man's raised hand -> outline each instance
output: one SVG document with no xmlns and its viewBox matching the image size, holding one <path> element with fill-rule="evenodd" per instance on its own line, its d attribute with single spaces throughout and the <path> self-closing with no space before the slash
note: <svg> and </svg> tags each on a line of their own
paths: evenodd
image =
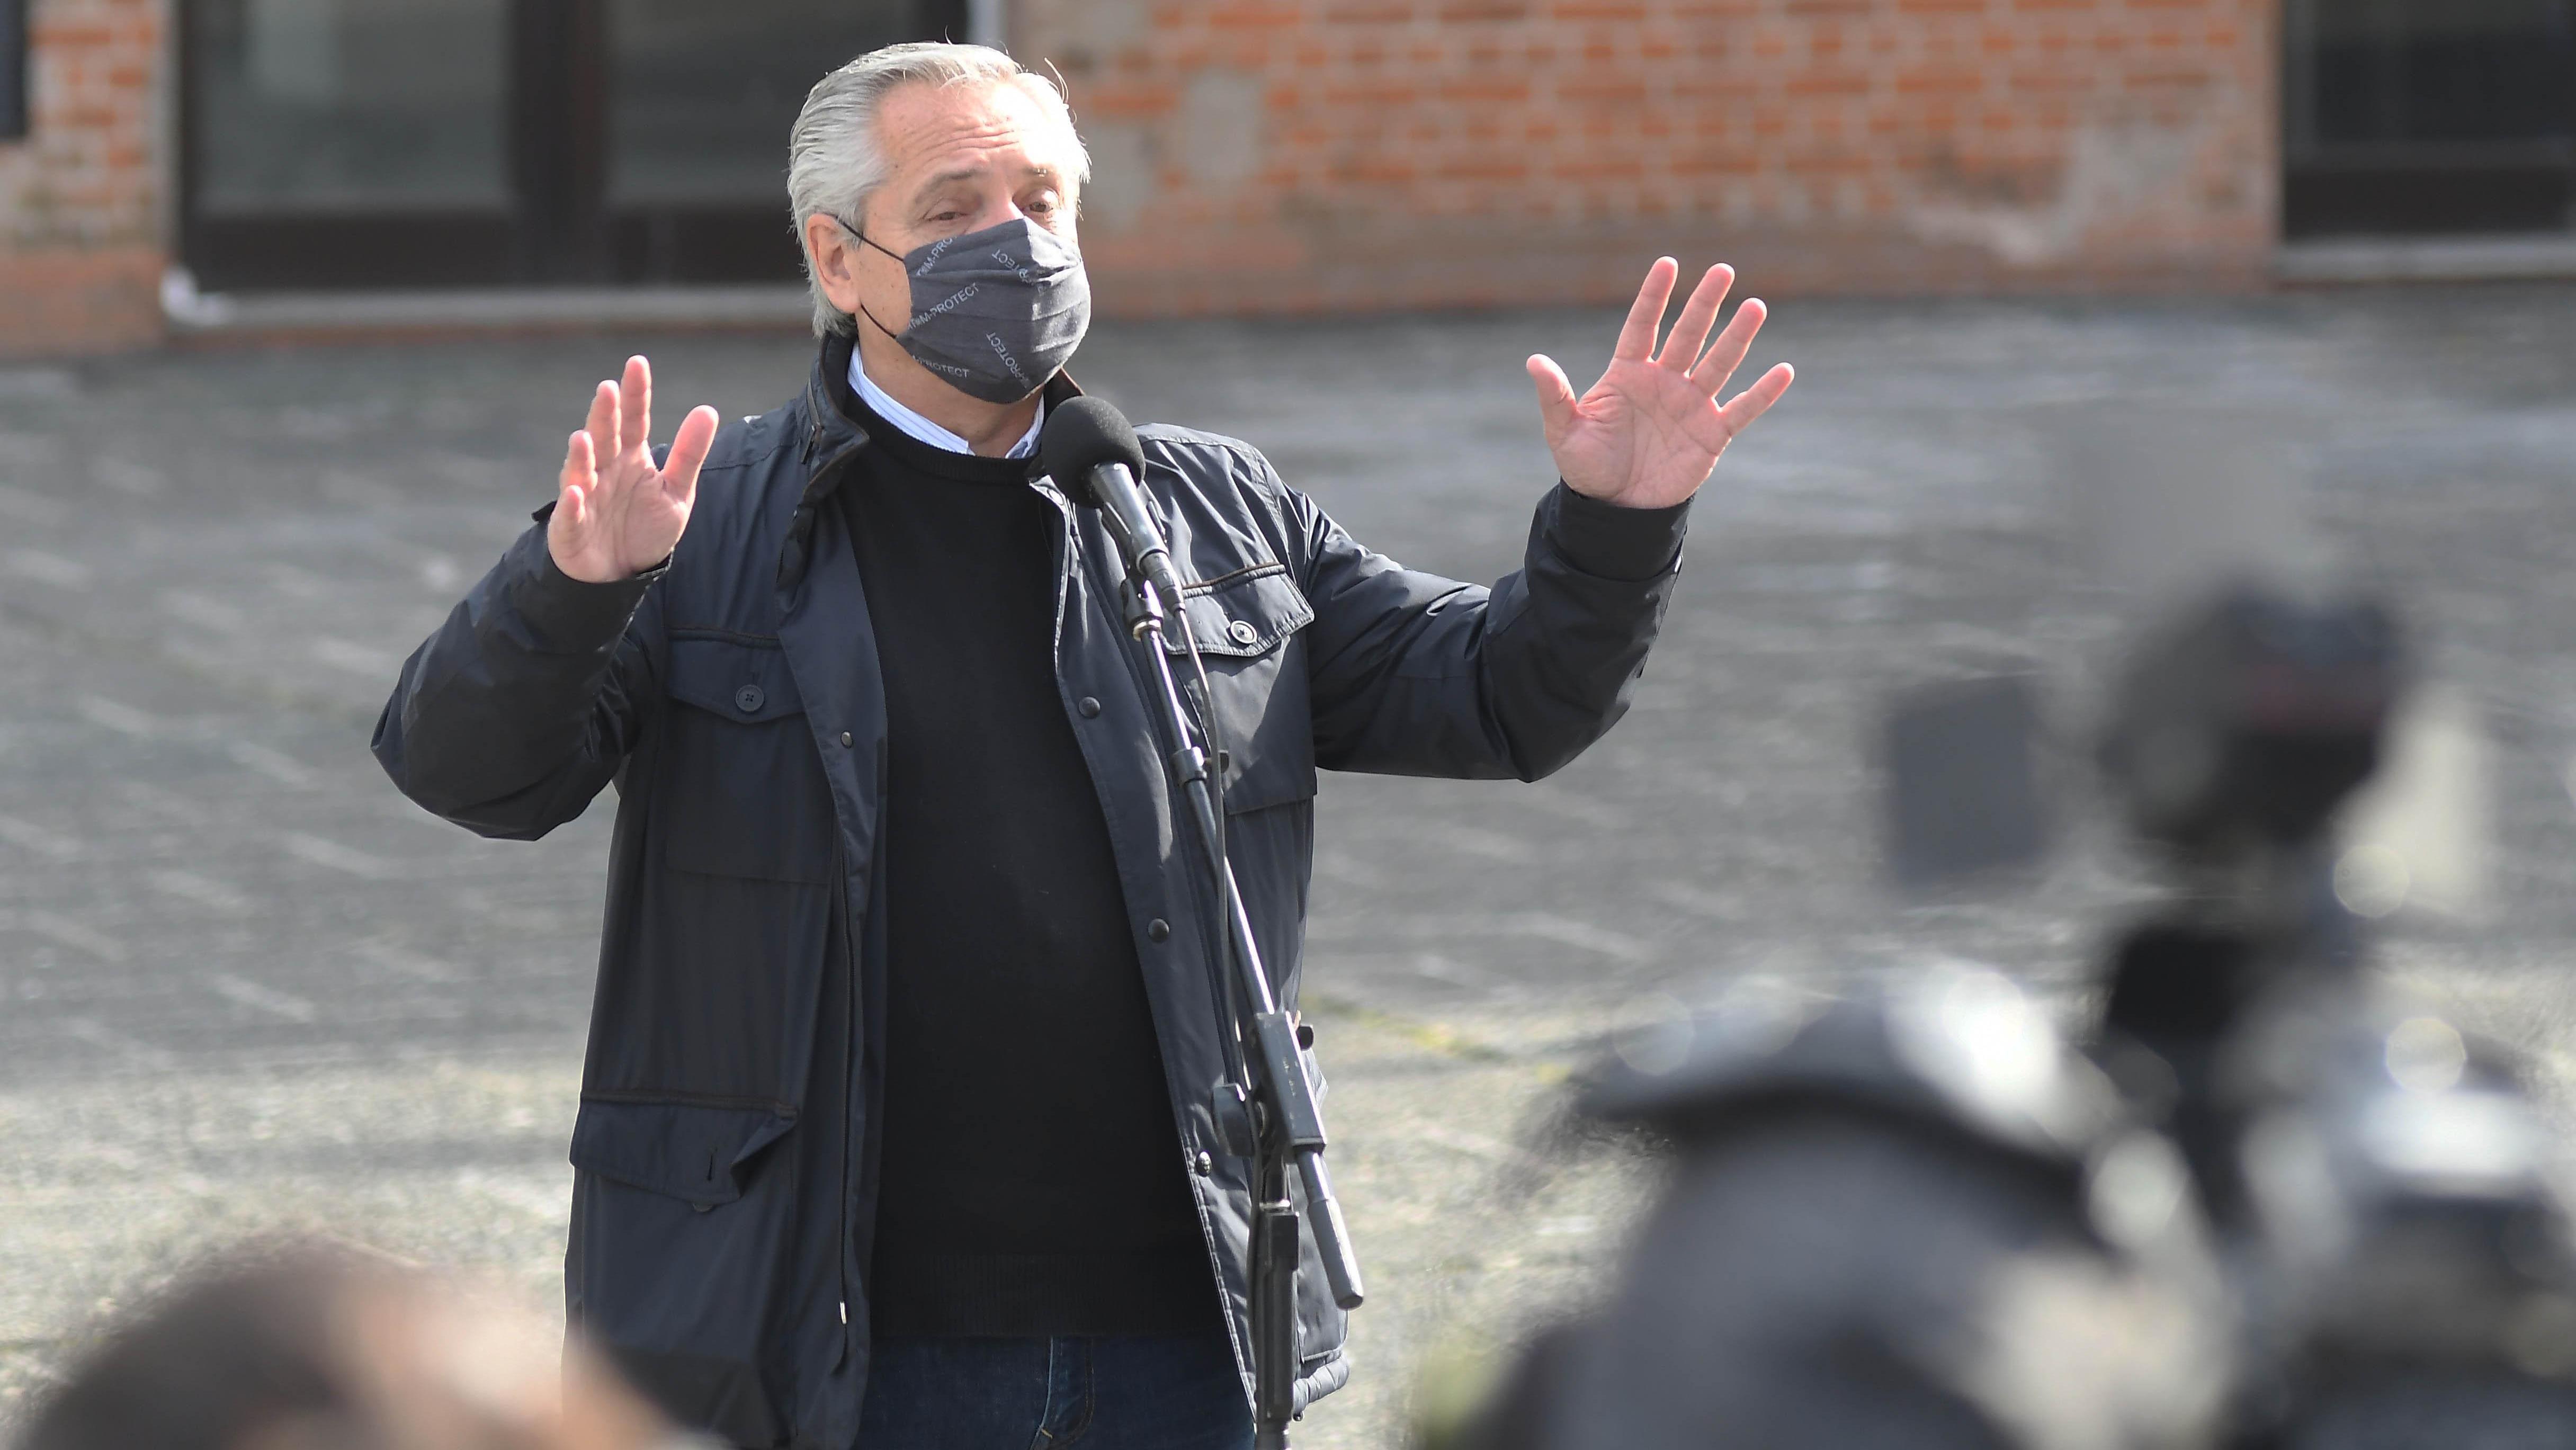
<svg viewBox="0 0 2576 1450">
<path fill-rule="evenodd" d="M 626 580 L 670 556 L 686 526 L 693 506 L 699 470 L 717 432 L 718 414 L 704 405 L 691 411 L 680 426 L 663 467 L 656 468 L 650 450 L 651 375 L 648 360 L 639 355 L 628 360 L 621 382 L 600 382 L 584 429 L 571 434 L 560 480 L 558 500 L 547 529 L 549 550 L 559 570 L 573 579 L 596 584 Z"/>
<path fill-rule="evenodd" d="M 1578 399 L 1561 367 L 1543 355 L 1531 356 L 1526 365 L 1536 384 L 1546 441 L 1567 486 L 1613 504 L 1645 508 L 1673 506 L 1691 497 L 1705 481 L 1729 442 L 1789 389 L 1795 373 L 1782 363 L 1721 407 L 1716 397 L 1745 357 L 1767 313 L 1760 300 L 1746 300 L 1703 355 L 1701 350 L 1735 276 L 1731 267 L 1712 266 L 1690 296 L 1658 356 L 1655 336 L 1680 268 L 1668 256 L 1653 263 L 1624 326 L 1607 371 Z"/>
</svg>

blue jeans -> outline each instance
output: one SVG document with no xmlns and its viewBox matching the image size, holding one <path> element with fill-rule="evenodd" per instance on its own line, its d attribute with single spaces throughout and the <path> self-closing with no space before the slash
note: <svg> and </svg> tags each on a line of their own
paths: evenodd
<svg viewBox="0 0 2576 1450">
<path fill-rule="evenodd" d="M 856 1450 L 1050 1450 L 1069 1445 L 1091 1450 L 1249 1450 L 1253 1437 L 1249 1405 L 1226 1335 L 1214 1332 L 1167 1336 L 1024 1338 L 894 1338 L 875 1342 Z"/>
</svg>

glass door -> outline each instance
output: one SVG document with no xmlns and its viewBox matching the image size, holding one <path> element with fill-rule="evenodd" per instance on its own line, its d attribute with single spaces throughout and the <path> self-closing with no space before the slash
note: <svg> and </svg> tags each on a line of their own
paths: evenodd
<svg viewBox="0 0 2576 1450">
<path fill-rule="evenodd" d="M 207 290 L 576 282 L 786 281 L 796 276 L 797 248 L 784 208 L 787 131 L 809 86 L 830 69 L 877 44 L 953 32 L 959 18 L 938 0 L 288 0 L 182 0 L 182 252 Z"/>
<path fill-rule="evenodd" d="M 2323 235 L 2564 231 L 2576 220 L 2576 0 L 2290 0 L 2285 17 L 2285 231 L 2293 238 Z"/>
</svg>

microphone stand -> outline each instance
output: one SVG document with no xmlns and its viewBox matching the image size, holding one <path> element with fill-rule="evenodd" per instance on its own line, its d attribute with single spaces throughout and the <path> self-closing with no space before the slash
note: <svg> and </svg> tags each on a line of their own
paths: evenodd
<svg viewBox="0 0 2576 1450">
<path fill-rule="evenodd" d="M 1313 1218 L 1314 1240 L 1335 1304 L 1349 1312 L 1364 1300 L 1360 1273 L 1322 1155 L 1327 1136 L 1299 1050 L 1312 1039 L 1277 1003 L 1224 849 L 1209 752 L 1198 744 L 1186 698 L 1175 679 L 1165 644 L 1165 613 L 1157 592 L 1130 574 L 1125 601 L 1128 628 L 1150 656 L 1160 702 L 1176 746 L 1166 758 L 1173 783 L 1188 802 L 1218 895 L 1222 923 L 1211 968 L 1221 1029 L 1227 1042 L 1228 1078 L 1214 1086 L 1215 1123 L 1230 1155 L 1254 1160 L 1254 1209 L 1248 1270 L 1257 1450 L 1286 1450 L 1300 1363 L 1294 1280 L 1298 1260 L 1300 1211 L 1288 1188 L 1292 1165 Z"/>
</svg>

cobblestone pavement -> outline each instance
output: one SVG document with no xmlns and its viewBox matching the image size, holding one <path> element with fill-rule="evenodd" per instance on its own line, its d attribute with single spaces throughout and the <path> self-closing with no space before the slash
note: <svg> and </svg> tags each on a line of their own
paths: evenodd
<svg viewBox="0 0 2576 1450">
<path fill-rule="evenodd" d="M 1990 958 L 2066 1001 L 2100 908 L 2132 892 L 2116 854 L 2091 843 L 2022 895 L 1907 904 L 1880 890 L 1870 743 L 1884 690 L 1961 670 L 2038 664 L 2078 703 L 2122 612 L 2080 536 L 2068 427 L 2188 437 L 2210 416 L 2255 417 L 2283 457 L 2312 472 L 2322 533 L 2410 597 L 2437 674 L 2470 693 L 2492 738 L 2501 869 L 2485 927 L 2400 922 L 2391 968 L 2447 991 L 2471 1020 L 2537 1049 L 2552 1092 L 2576 1080 L 2567 960 L 2576 941 L 2576 831 L 2564 775 L 2576 740 L 2576 290 L 2334 293 L 2218 305 L 1787 305 L 1754 360 L 1796 360 L 1799 386 L 1727 461 L 1696 513 L 1688 571 L 1632 716 L 1560 777 L 1529 786 L 1328 778 L 1322 802 L 1307 994 L 1334 1081 L 1335 1157 L 1377 1295 L 1356 1325 L 1357 1380 L 1307 1427 L 1314 1446 L 1391 1444 L 1419 1354 L 1446 1334 L 1503 1332 L 1584 1279 L 1611 1249 L 1640 1175 L 1614 1161 L 1534 1175 L 1522 1140 L 1584 1042 L 1657 996 L 1748 971 L 1833 979 L 1933 952 Z M 80 1331 L 210 1242 L 285 1225 L 317 1227 L 557 1293 L 570 1129 L 599 905 L 605 808 L 538 845 L 486 843 L 428 818 L 392 793 L 364 749 L 396 664 L 541 503 L 590 384 L 637 348 L 656 358 L 667 427 L 691 401 L 759 412 L 800 385 L 809 353 L 796 339 L 689 336 L 184 353 L 0 376 L 0 968 L 0 1418 L 36 1388 Z M 1511 568 L 1547 469 L 1520 357 L 1547 349 L 1588 379 L 1617 325 L 1603 313 L 1503 314 L 1391 320 L 1102 328 L 1077 371 L 1131 413 L 1245 436 L 1370 542 L 1419 566 L 1484 578 Z"/>
</svg>

